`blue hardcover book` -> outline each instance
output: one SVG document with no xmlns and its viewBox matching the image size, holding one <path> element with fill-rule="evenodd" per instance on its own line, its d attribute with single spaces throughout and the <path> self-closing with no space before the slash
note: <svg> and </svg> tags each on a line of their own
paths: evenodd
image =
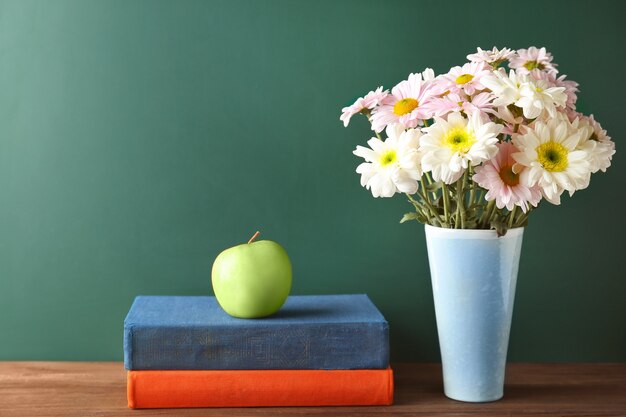
<svg viewBox="0 0 626 417">
<path fill-rule="evenodd" d="M 321 296 L 290 296 L 279 312 L 267 318 L 257 319 L 239 319 L 230 316 L 222 310 L 214 297 L 202 296 L 137 296 L 124 322 L 124 342 L 125 368 L 131 370 L 287 369 L 371 369 L 388 368 L 389 361 L 388 323 L 366 295 L 325 295 Z"/>
</svg>

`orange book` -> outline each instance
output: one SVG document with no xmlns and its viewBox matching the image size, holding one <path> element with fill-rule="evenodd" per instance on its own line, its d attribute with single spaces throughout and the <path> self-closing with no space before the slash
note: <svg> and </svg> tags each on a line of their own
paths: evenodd
<svg viewBox="0 0 626 417">
<path fill-rule="evenodd" d="M 391 368 L 368 370 L 162 370 L 128 371 L 127 380 L 128 404 L 130 408 L 177 408 L 200 407 L 329 406 L 367 405 L 391 405 L 393 401 L 393 374 Z"/>
</svg>

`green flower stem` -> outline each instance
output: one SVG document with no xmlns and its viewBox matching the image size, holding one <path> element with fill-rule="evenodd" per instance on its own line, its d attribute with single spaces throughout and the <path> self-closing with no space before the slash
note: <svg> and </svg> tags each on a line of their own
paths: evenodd
<svg viewBox="0 0 626 417">
<path fill-rule="evenodd" d="M 483 212 L 487 203 L 487 202 L 485 199 L 485 191 L 484 191 L 481 189 L 479 189 L 476 203 L 476 207 L 480 207 L 480 208 Z"/>
<path fill-rule="evenodd" d="M 436 208 L 433 206 L 428 197 L 428 193 L 426 191 L 423 180 L 419 180 L 420 188 L 418 191 L 421 198 L 424 204 L 428 209 L 437 222 L 441 225 L 442 221 Z M 410 200 L 416 201 L 413 197 L 407 194 Z M 432 216 L 426 216 L 430 219 Z"/>
<path fill-rule="evenodd" d="M 449 227 L 450 223 L 449 201 L 448 188 L 444 182 L 442 182 L 442 193 L 444 209 L 444 215 L 445 219 L 446 227 Z"/>
<path fill-rule="evenodd" d="M 473 205 L 474 203 L 475 191 L 474 193 L 475 188 L 472 183 L 474 181 L 472 180 L 473 174 L 473 167 L 470 165 L 468 169 L 469 171 L 469 179 L 470 183 L 469 196 L 469 206 Z"/>
<path fill-rule="evenodd" d="M 514 225 L 515 223 L 515 227 L 522 227 L 527 220 L 530 213 L 532 209 L 532 207 L 529 207 L 526 213 L 521 212 L 516 220 L 515 219 Z"/>
<path fill-rule="evenodd" d="M 438 213 L 432 205 L 428 195 L 428 191 L 427 193 L 426 188 L 422 177 L 419 181 L 419 183 L 418 192 L 424 202 L 431 212 L 437 217 L 438 217 Z"/>
<path fill-rule="evenodd" d="M 510 229 L 511 228 L 513 227 L 515 215 L 517 207 L 515 204 L 512 210 L 509 214 L 509 221 L 508 225 Z"/>
<path fill-rule="evenodd" d="M 457 208 L 461 218 L 461 229 L 465 229 L 465 185 L 467 182 L 467 177 L 469 173 L 469 169 L 466 169 L 463 175 L 457 183 L 456 188 Z"/>
<path fill-rule="evenodd" d="M 370 124 L 371 125 L 372 125 L 371 114 L 372 113 L 362 113 L 365 114 Z M 379 132 L 374 131 L 377 138 L 382 141 L 382 138 Z"/>
<path fill-rule="evenodd" d="M 425 172 L 423 176 L 427 177 L 426 178 L 426 180 L 429 186 L 434 184 L 434 181 L 431 176 L 429 172 Z M 431 195 L 434 201 L 435 200 L 437 199 L 437 192 L 432 190 Z"/>
<path fill-rule="evenodd" d="M 456 189 L 456 195 L 457 201 L 455 213 L 455 217 L 454 228 L 457 229 L 461 228 L 461 214 L 460 216 L 462 202 L 461 201 L 461 183 L 460 183 L 462 179 L 457 180 Z"/>
<path fill-rule="evenodd" d="M 490 215 L 488 219 L 488 222 L 487 225 L 490 229 L 492 222 L 496 216 L 496 215 L 497 214 L 499 210 L 495 204 L 492 208 Z M 500 212 L 502 212 L 501 209 Z"/>
<path fill-rule="evenodd" d="M 479 189 L 478 196 L 476 203 L 479 204 L 483 204 L 484 202 L 484 198 L 485 192 L 481 189 Z"/>
<path fill-rule="evenodd" d="M 495 206 L 495 200 L 491 200 L 484 209 L 479 223 L 485 228 L 489 228 L 490 224 L 489 220 L 490 220 L 492 212 Z"/>
<path fill-rule="evenodd" d="M 414 199 L 410 194 L 406 193 L 405 194 L 410 202 L 418 213 L 423 215 L 427 220 L 427 221 L 430 225 L 431 219 L 429 209 L 422 204 L 423 203 L 419 201 Z"/>
</svg>

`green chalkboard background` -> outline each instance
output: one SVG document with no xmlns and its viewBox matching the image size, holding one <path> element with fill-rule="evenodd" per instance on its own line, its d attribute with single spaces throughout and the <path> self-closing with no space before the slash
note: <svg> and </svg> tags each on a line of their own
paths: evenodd
<svg viewBox="0 0 626 417">
<path fill-rule="evenodd" d="M 330 1 L 173 1 L 0 1 L 0 360 L 120 360 L 122 356 L 122 322 L 135 294 L 209 294 L 211 262 L 222 249 L 245 241 L 256 230 L 286 246 L 294 264 L 293 294 L 368 293 L 391 324 L 393 361 L 437 361 L 439 357 L 423 225 L 397 223 L 410 208 L 403 198 L 375 199 L 359 185 L 353 148 L 372 136 L 364 119 L 356 119 L 348 130 L 339 122 L 340 109 L 376 86 L 391 87 L 411 73 L 432 66 L 438 74 L 462 62 L 475 48 L 547 46 L 562 72 L 582 84 L 578 109 L 596 116 L 617 142 L 618 153 L 609 172 L 593 176 L 591 187 L 558 206 L 545 205 L 533 215 L 525 236 L 509 355 L 511 361 L 626 361 L 625 163 L 622 156 L 625 133 L 626 4 L 619 1 Z"/>
</svg>

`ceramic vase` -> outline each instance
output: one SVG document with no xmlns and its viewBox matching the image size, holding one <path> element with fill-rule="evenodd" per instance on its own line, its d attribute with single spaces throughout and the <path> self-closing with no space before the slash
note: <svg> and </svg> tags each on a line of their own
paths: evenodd
<svg viewBox="0 0 626 417">
<path fill-rule="evenodd" d="M 524 228 L 509 229 L 504 236 L 498 237 L 495 230 L 446 229 L 426 225 L 425 229 L 443 371 L 445 395 L 451 399 L 468 402 L 489 402 L 502 398 L 507 354 L 519 262 Z"/>
</svg>

